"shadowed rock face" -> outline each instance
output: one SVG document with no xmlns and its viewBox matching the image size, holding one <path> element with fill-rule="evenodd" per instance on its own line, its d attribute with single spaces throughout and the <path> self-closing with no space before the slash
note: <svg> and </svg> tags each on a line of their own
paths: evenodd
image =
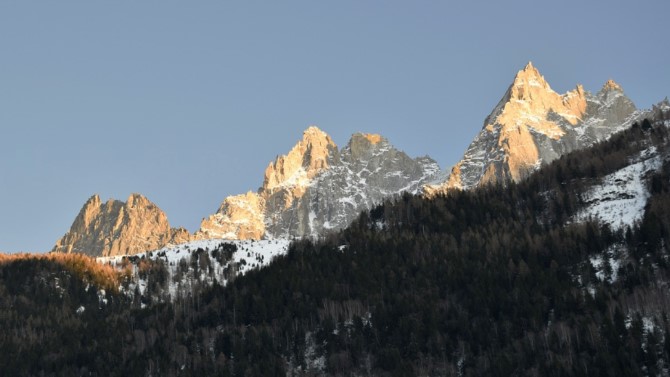
<svg viewBox="0 0 670 377">
<path fill-rule="evenodd" d="M 153 203 L 143 196 L 138 194 L 132 194 L 125 203 L 117 200 L 112 200 L 102 203 L 98 195 L 92 196 L 85 204 L 76 218 L 70 229 L 55 245 L 51 252 L 81 253 L 93 256 L 108 256 L 133 254 L 159 248 L 169 244 L 183 243 L 188 241 L 192 238 L 188 231 L 182 228 L 176 229 L 170 227 L 166 215 Z"/>
<path fill-rule="evenodd" d="M 448 179 L 443 184 L 426 186 L 425 192 L 429 195 L 447 191 L 452 188 L 467 189 L 486 183 L 518 181 L 536 170 L 541 164 L 549 162 L 574 149 L 587 147 L 627 127 L 639 115 L 634 105 L 624 94 L 620 86 L 610 79 L 596 95 L 592 94 L 579 85 L 573 90 L 561 95 L 553 91 L 537 69 L 530 62 L 525 68 L 518 72 L 504 96 L 485 121 L 483 129 L 467 149 L 462 160 L 454 166 Z"/>
<path fill-rule="evenodd" d="M 200 230 L 195 234 L 196 238 L 258 239 L 264 237 L 315 237 L 346 226 L 363 210 L 368 209 L 390 196 L 405 192 L 418 192 L 439 170 L 438 164 L 428 157 L 413 159 L 391 146 L 385 138 L 374 134 L 355 134 L 341 151 L 327 134 L 315 127 L 310 127 L 304 132 L 302 140 L 286 155 L 279 157 L 266 168 L 263 186 L 256 192 L 226 198 L 216 213 L 203 220 Z"/>
</svg>

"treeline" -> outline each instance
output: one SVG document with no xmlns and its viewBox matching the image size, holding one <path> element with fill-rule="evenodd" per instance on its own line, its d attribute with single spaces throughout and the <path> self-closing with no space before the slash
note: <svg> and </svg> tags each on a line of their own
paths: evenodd
<svg viewBox="0 0 670 377">
<path fill-rule="evenodd" d="M 631 229 L 616 232 L 595 222 L 565 224 L 583 207 L 581 194 L 602 177 L 630 164 L 630 159 L 651 146 L 668 151 L 668 130 L 645 122 L 591 149 L 563 157 L 520 185 L 490 186 L 470 192 L 456 191 L 433 200 L 407 195 L 364 214 L 346 230 L 316 244 L 306 241 L 295 244 L 291 253 L 268 269 L 239 280 L 225 290 L 224 336 L 246 345 L 242 329 L 253 328 L 266 330 L 277 355 L 293 361 L 296 368 L 310 369 L 310 346 L 325 358 L 325 371 L 330 374 L 419 375 L 660 375 L 668 362 L 667 311 L 667 251 L 668 222 L 659 218 L 669 200 L 666 190 L 668 165 L 648 179 L 652 195 L 643 223 Z M 239 362 L 240 351 L 222 349 L 227 358 Z M 605 260 L 600 272 L 588 260 L 598 257 Z M 611 259 L 619 263 L 617 271 L 612 271 Z"/>
<path fill-rule="evenodd" d="M 0 374 L 10 376 L 36 375 L 40 374 L 70 376 L 81 375 L 95 364 L 100 355 L 118 353 L 117 330 L 114 326 L 105 326 L 105 316 L 122 312 L 127 305 L 126 299 L 118 294 L 118 283 L 122 278 L 114 268 L 98 264 L 94 259 L 78 254 L 57 254 L 35 255 L 20 254 L 0 257 Z"/>
<path fill-rule="evenodd" d="M 56 276 L 64 270 L 58 264 L 26 260 L 0 264 L 0 326 L 13 336 L 0 335 L 0 364 L 9 375 L 52 375 L 271 376 L 275 375 L 476 376 L 650 376 L 665 375 L 670 365 L 670 337 L 668 333 L 668 243 L 670 239 L 670 163 L 646 178 L 650 196 L 642 222 L 628 229 L 614 230 L 593 221 L 575 222 L 574 217 L 584 205 L 584 192 L 606 175 L 624 167 L 644 150 L 654 147 L 666 156 L 670 151 L 668 129 L 653 122 L 644 122 L 591 148 L 562 157 L 522 183 L 487 187 L 467 192 L 455 191 L 431 200 L 406 194 L 361 215 L 349 228 L 318 241 L 294 242 L 288 254 L 261 271 L 252 271 L 224 286 L 201 287 L 174 302 L 155 303 L 142 310 L 121 295 L 108 291 L 106 304 L 100 303 L 100 296 L 74 277 L 45 285 L 36 276 Z M 33 336 L 21 338 L 29 329 Z M 152 267 L 142 272 L 151 275 Z"/>
</svg>

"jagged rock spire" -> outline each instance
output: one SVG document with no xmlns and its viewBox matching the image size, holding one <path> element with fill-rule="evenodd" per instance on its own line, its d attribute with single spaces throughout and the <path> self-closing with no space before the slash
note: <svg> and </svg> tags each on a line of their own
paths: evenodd
<svg viewBox="0 0 670 377">
<path fill-rule="evenodd" d="M 617 90 L 623 92 L 623 90 L 621 86 L 613 80 L 611 79 L 610 79 L 602 86 L 604 87 L 600 90 L 604 91 Z"/>
<path fill-rule="evenodd" d="M 328 135 L 313 125 L 305 131 L 302 138 L 286 155 L 279 157 L 266 168 L 264 183 L 257 193 L 250 193 L 227 197 L 216 213 L 203 220 L 200 230 L 195 234 L 196 238 L 222 238 L 237 239 L 271 237 L 317 237 L 327 231 L 339 229 L 347 225 L 364 209 L 368 209 L 388 196 L 407 191 L 417 192 L 440 168 L 429 158 L 413 159 L 394 148 L 379 134 L 355 133 L 341 151 Z"/>
<path fill-rule="evenodd" d="M 125 202 L 111 199 L 103 204 L 97 193 L 88 199 L 75 219 L 69 231 L 60 239 L 56 243 L 51 252 L 75 252 L 95 256 L 106 256 L 132 254 L 159 248 L 171 243 L 181 243 L 190 240 L 190 234 L 183 228 L 175 229 L 171 228 L 164 212 L 145 197 L 139 194 L 131 194 Z"/>
<path fill-rule="evenodd" d="M 287 155 L 280 156 L 266 168 L 263 185 L 260 191 L 271 191 L 276 188 L 284 185 L 294 183 L 299 184 L 299 182 L 306 179 L 310 179 L 321 171 L 328 168 L 328 160 L 331 153 L 338 148 L 330 137 L 316 126 L 311 126 L 303 132 L 302 140 L 295 145 Z"/>
<path fill-rule="evenodd" d="M 455 165 L 447 181 L 439 185 L 427 186 L 425 191 L 430 195 L 446 191 L 453 188 L 468 189 L 485 183 L 518 181 L 537 169 L 543 163 L 548 162 L 573 149 L 587 146 L 610 135 L 626 126 L 625 122 L 636 110 L 631 101 L 623 95 L 621 87 L 610 79 L 595 97 L 579 85 L 573 90 L 561 95 L 553 91 L 538 69 L 530 62 L 519 71 L 503 97 L 485 121 L 483 129 L 466 151 L 462 160 Z"/>
</svg>

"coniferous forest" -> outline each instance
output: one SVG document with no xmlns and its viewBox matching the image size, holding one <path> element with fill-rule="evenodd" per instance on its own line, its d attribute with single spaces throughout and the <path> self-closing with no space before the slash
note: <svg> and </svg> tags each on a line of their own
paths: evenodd
<svg viewBox="0 0 670 377">
<path fill-rule="evenodd" d="M 663 376 L 670 370 L 670 269 L 670 163 L 667 158 L 660 169 L 643 177 L 650 194 L 642 220 L 633 226 L 616 230 L 594 220 L 575 221 L 576 214 L 587 205 L 585 191 L 604 177 L 628 165 L 633 157 L 653 147 L 664 157 L 670 155 L 670 133 L 658 118 L 644 121 L 592 148 L 565 155 L 518 184 L 493 185 L 470 191 L 454 191 L 436 198 L 406 195 L 392 199 L 361 216 L 345 230 L 315 241 L 295 241 L 287 255 L 278 258 L 267 268 L 252 271 L 223 287 L 219 284 L 196 286 L 191 294 L 171 302 L 150 297 L 130 297 L 117 289 L 129 276 L 82 256 L 6 257 L 0 260 L 0 374 L 10 376 L 316 376 Z M 164 269 L 147 261 L 142 273 L 149 274 L 156 297 L 167 284 Z M 196 254 L 196 258 L 218 258 L 224 249 Z"/>
</svg>

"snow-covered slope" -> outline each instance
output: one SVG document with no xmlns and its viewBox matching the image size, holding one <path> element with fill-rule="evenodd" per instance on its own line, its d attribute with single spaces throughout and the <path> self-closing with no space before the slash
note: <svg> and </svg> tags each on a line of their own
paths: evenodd
<svg viewBox="0 0 670 377">
<path fill-rule="evenodd" d="M 139 295 L 139 297 L 149 297 L 153 300 L 160 299 L 174 299 L 180 296 L 188 296 L 196 285 L 226 284 L 231 280 L 252 270 L 267 266 L 274 258 L 287 252 L 290 242 L 282 239 L 233 241 L 218 239 L 211 239 L 190 242 L 174 246 L 170 246 L 140 254 L 97 258 L 98 263 L 109 264 L 121 270 L 127 271 L 128 277 L 120 289 L 131 295 Z"/>
<path fill-rule="evenodd" d="M 649 174 L 658 170 L 662 165 L 663 158 L 656 147 L 652 146 L 644 151 L 633 160 L 632 164 L 606 176 L 600 183 L 590 188 L 582 197 L 587 206 L 575 216 L 576 222 L 591 218 L 607 224 L 614 230 L 627 226 L 631 226 L 642 219 L 649 194 L 645 180 Z"/>
<path fill-rule="evenodd" d="M 588 185 L 581 195 L 581 202 L 585 205 L 572 217 L 571 222 L 579 222 L 591 219 L 609 225 L 611 229 L 618 230 L 633 226 L 644 218 L 646 204 L 650 196 L 648 178 L 663 168 L 664 162 L 670 161 L 670 149 L 666 144 L 648 141 L 640 145 L 641 151 L 635 155 L 629 156 L 627 165 Z M 652 129 L 662 127 L 670 128 L 670 102 L 667 98 L 647 112 L 648 118 L 643 121 L 641 126 L 636 121 L 636 127 L 647 128 L 647 132 L 653 132 Z"/>
</svg>

